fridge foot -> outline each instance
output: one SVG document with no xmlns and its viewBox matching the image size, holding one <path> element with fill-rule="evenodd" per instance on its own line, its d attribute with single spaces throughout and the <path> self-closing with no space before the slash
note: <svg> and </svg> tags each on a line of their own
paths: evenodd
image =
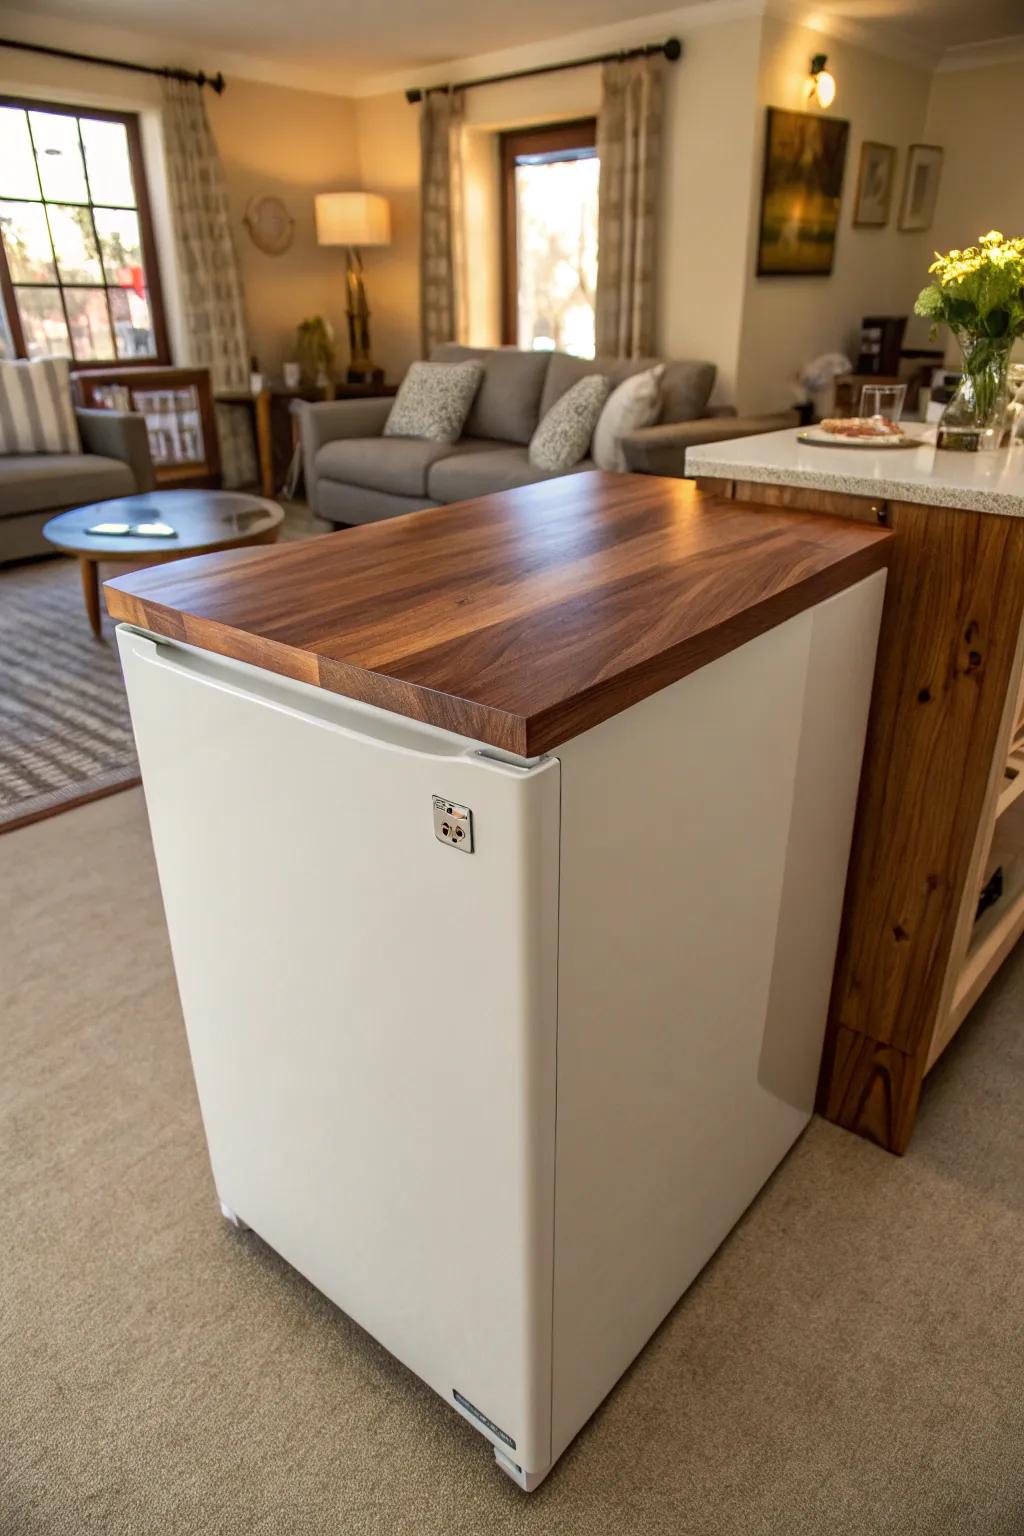
<svg viewBox="0 0 1024 1536">
<path fill-rule="evenodd" d="M 508 1476 L 520 1487 L 527 1492 L 533 1491 L 546 1477 L 551 1468 L 547 1468 L 540 1472 L 532 1473 L 526 1472 L 505 1453 L 496 1446 L 493 1446 L 495 1458 L 499 1467 Z"/>
<path fill-rule="evenodd" d="M 251 1230 L 247 1224 L 221 1199 L 220 1206 L 223 1217 L 240 1231 L 245 1232 Z"/>
</svg>

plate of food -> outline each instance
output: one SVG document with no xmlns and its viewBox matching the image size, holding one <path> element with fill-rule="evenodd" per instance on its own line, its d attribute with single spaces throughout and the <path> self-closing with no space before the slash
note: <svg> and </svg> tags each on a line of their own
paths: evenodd
<svg viewBox="0 0 1024 1536">
<path fill-rule="evenodd" d="M 798 436 L 799 441 L 818 446 L 846 447 L 880 449 L 918 447 L 922 445 L 922 439 L 905 433 L 898 424 L 885 417 L 824 418 L 820 423 L 802 430 Z"/>
</svg>

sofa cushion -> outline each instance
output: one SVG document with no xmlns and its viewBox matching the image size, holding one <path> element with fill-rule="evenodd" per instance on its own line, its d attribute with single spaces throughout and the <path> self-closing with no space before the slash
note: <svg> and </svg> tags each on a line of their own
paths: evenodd
<svg viewBox="0 0 1024 1536">
<path fill-rule="evenodd" d="M 710 397 L 716 374 L 715 365 L 705 362 L 678 361 L 666 363 L 661 382 L 661 401 L 660 422 L 672 422 L 696 418 L 702 413 Z M 617 359 L 602 358 L 584 359 L 561 353 L 552 353 L 541 401 L 541 412 L 546 412 L 565 391 L 581 378 L 594 373 L 601 373 L 608 377 L 614 388 L 636 373 L 647 371 L 662 362 L 657 358 Z"/>
<path fill-rule="evenodd" d="M 28 360 L 0 360 L 0 455 L 48 454 L 80 454 L 83 449 L 71 400 L 69 361 L 63 358 L 40 358 Z"/>
<path fill-rule="evenodd" d="M 474 362 L 418 362 L 411 364 L 402 382 L 383 428 L 383 435 L 423 439 L 450 444 L 458 440 L 483 377 L 482 367 Z"/>
<path fill-rule="evenodd" d="M 33 453 L 25 455 L 0 455 L 0 517 L 59 509 L 135 494 L 138 489 L 131 468 L 121 461 L 98 455 Z"/>
<path fill-rule="evenodd" d="M 446 362 L 478 361 L 484 369 L 484 377 L 464 429 L 465 435 L 528 445 L 541 416 L 541 396 L 550 357 L 549 353 L 520 351 L 513 348 L 473 348 L 450 343 L 433 348 L 431 360 Z"/>
<path fill-rule="evenodd" d="M 628 468 L 620 440 L 625 434 L 656 423 L 661 409 L 660 382 L 664 369 L 662 364 L 626 379 L 615 387 L 603 409 L 594 432 L 592 454 L 595 463 L 600 469 L 623 472 Z"/>
<path fill-rule="evenodd" d="M 367 438 L 343 438 L 327 443 L 316 452 L 314 463 L 318 480 L 331 480 L 399 495 L 422 497 L 426 495 L 428 471 L 437 460 L 453 452 L 453 444 L 416 438 L 375 436 Z"/>
<path fill-rule="evenodd" d="M 481 451 L 453 456 L 440 461 L 431 468 L 428 478 L 429 495 L 437 501 L 447 503 L 466 500 L 558 477 L 531 464 L 527 447 L 496 441 L 480 442 Z M 594 468 L 593 462 L 585 458 L 567 473 L 573 473 Z"/>
<path fill-rule="evenodd" d="M 545 470 L 564 473 L 587 456 L 597 423 L 612 387 L 607 377 L 597 374 L 580 380 L 567 391 L 542 418 L 530 442 L 528 451 L 531 464 Z"/>
</svg>

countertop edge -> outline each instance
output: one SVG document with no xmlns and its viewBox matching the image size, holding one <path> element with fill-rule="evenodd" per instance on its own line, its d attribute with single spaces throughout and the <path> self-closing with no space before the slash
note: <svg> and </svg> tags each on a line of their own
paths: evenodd
<svg viewBox="0 0 1024 1536">
<path fill-rule="evenodd" d="M 687 453 L 686 467 L 689 478 L 732 479 L 757 483 L 799 487 L 820 491 L 938 506 L 990 515 L 1024 518 L 1024 498 L 994 489 L 975 491 L 934 482 L 925 485 L 893 479 L 875 479 L 803 468 L 760 465 L 722 459 L 702 458 L 695 449 Z"/>
</svg>

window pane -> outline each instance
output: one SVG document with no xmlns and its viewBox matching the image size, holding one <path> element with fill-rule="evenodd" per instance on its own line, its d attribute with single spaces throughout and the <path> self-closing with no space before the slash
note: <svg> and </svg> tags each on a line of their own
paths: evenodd
<svg viewBox="0 0 1024 1536">
<path fill-rule="evenodd" d="M 0 304 L 0 360 L 9 360 L 15 358 L 15 352 L 10 330 L 7 314 L 2 304 Z"/>
<path fill-rule="evenodd" d="M 93 212 L 108 282 L 124 287 L 143 287 L 142 274 L 142 257 L 138 218 L 133 211 L 97 207 Z"/>
<path fill-rule="evenodd" d="M 88 201 L 85 174 L 78 139 L 77 121 L 75 117 L 61 114 L 32 111 L 29 115 L 40 179 L 44 197 L 58 201 L 83 202 Z"/>
<path fill-rule="evenodd" d="M 126 130 L 124 124 L 95 119 L 81 118 L 80 125 L 85 152 L 91 198 L 96 202 L 133 206 L 136 201 L 133 188 Z"/>
<path fill-rule="evenodd" d="M 65 288 L 64 293 L 72 339 L 73 354 L 76 361 L 101 360 L 111 359 L 114 355 L 105 291 L 101 289 Z"/>
<path fill-rule="evenodd" d="M 70 348 L 59 291 L 55 288 L 16 288 L 16 298 L 28 357 L 70 356 Z"/>
<path fill-rule="evenodd" d="M 518 164 L 515 172 L 519 263 L 518 280 L 518 346 L 538 350 L 565 350 L 583 357 L 595 355 L 594 306 L 597 263 L 597 214 L 599 162 L 596 156 L 540 164 Z"/>
<path fill-rule="evenodd" d="M 62 283 L 103 283 L 103 278 L 89 208 L 50 204 L 47 209 L 52 240 L 57 262 L 59 277 Z"/>
<path fill-rule="evenodd" d="M 151 356 L 155 354 L 156 347 L 149 307 L 147 300 L 131 288 L 109 288 L 108 294 L 114 327 L 118 358 L 130 358 Z"/>
<path fill-rule="evenodd" d="M 43 205 L 20 202 L 0 202 L 0 226 L 13 282 L 54 282 L 56 278 L 49 233 Z"/>
<path fill-rule="evenodd" d="M 21 108 L 0 107 L 0 195 L 16 198 L 38 198 L 40 194 L 32 148 L 28 130 L 26 113 Z"/>
</svg>

